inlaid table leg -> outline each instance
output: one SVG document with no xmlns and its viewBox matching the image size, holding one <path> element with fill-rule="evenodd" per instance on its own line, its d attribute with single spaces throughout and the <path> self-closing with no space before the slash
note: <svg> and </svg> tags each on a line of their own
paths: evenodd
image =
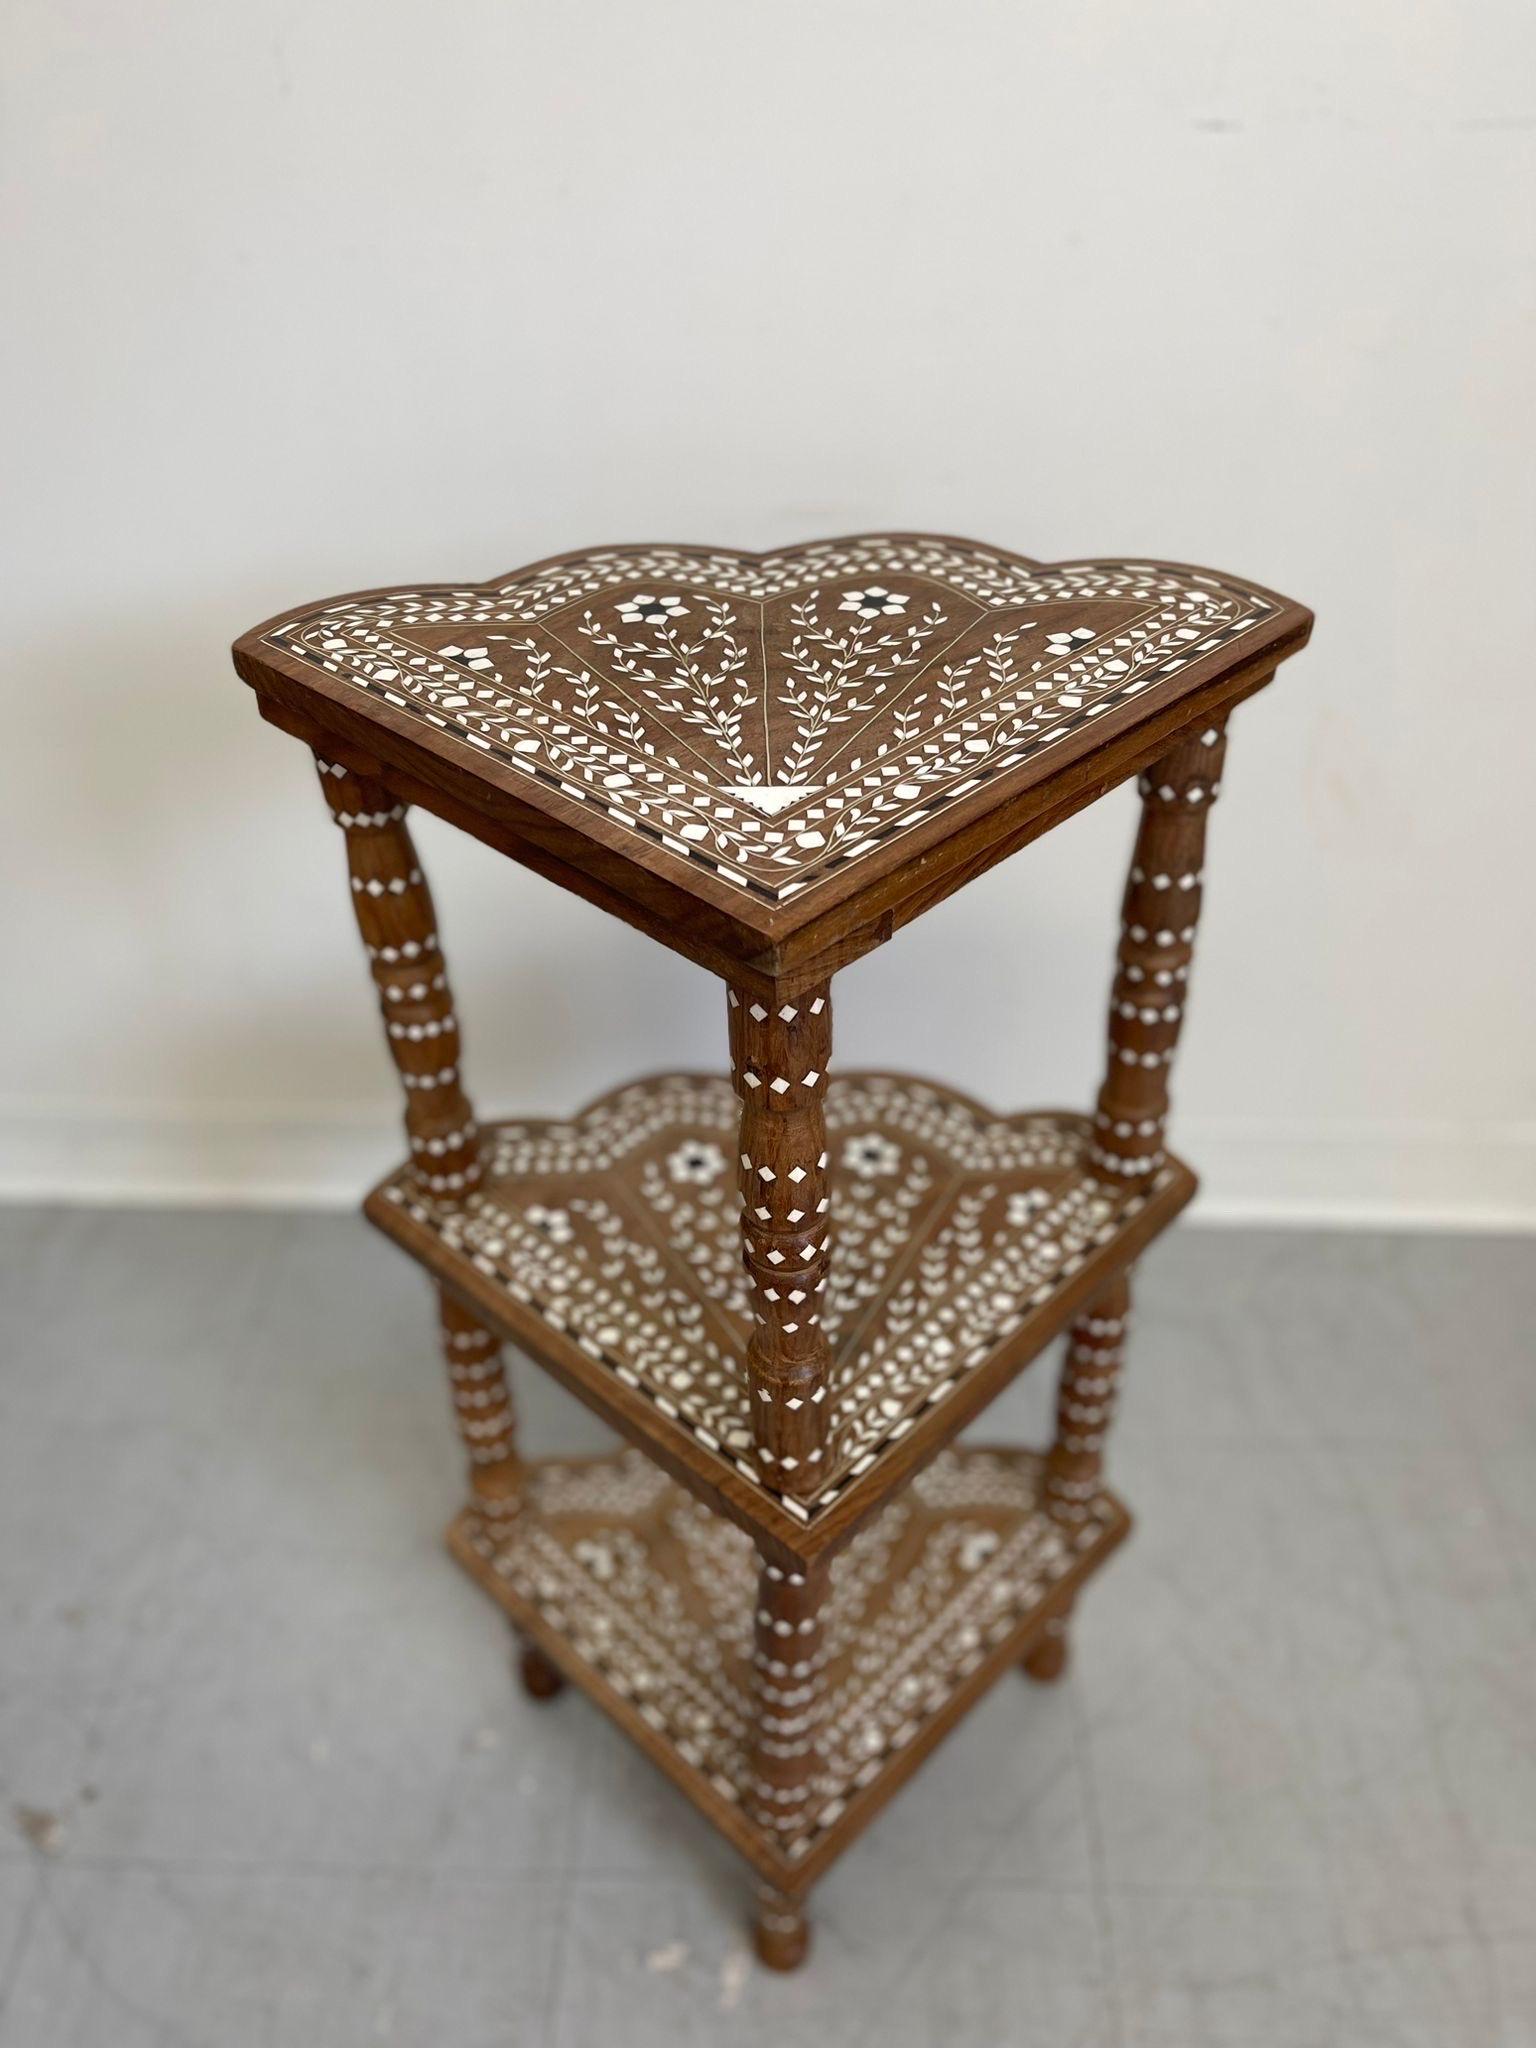
<svg viewBox="0 0 1536 2048">
<path fill-rule="evenodd" d="M 1072 1608 L 1069 1602 L 1062 1612 L 1045 1623 L 1036 1640 L 1020 1661 L 1020 1667 L 1027 1676 L 1039 1684 L 1054 1683 L 1065 1673 L 1069 1659 L 1069 1644 L 1068 1629 Z"/>
<path fill-rule="evenodd" d="M 511 1535 L 517 1514 L 523 1473 L 516 1449 L 515 1418 L 500 1339 L 446 1291 L 439 1291 L 442 1341 L 457 1424 L 468 1460 L 472 1502 L 487 1539 L 497 1548 Z"/>
<path fill-rule="evenodd" d="M 564 1676 L 537 1645 L 514 1629 L 514 1640 L 518 1647 L 518 1667 L 521 1684 L 529 1697 L 539 1702 L 551 1700 L 564 1690 L 566 1682 Z"/>
<path fill-rule="evenodd" d="M 823 1705 L 823 1647 L 822 1610 L 828 1578 L 825 1564 L 802 1573 L 766 1562 L 761 1569 L 754 1633 L 754 1671 L 757 1715 L 750 1763 L 749 1806 L 757 1823 L 787 1846 L 804 1831 L 816 1789 L 818 1732 Z M 754 1938 L 761 1959 L 776 1969 L 792 1969 L 804 1958 L 810 1936 L 802 1902 L 766 1886 L 760 1898 Z"/>
<path fill-rule="evenodd" d="M 1169 1106 L 1169 1077 L 1181 1029 L 1200 907 L 1207 817 L 1218 792 L 1225 747 L 1222 725 L 1214 723 L 1170 751 L 1141 777 L 1142 813 L 1124 897 L 1117 969 L 1111 996 L 1107 1068 L 1096 1109 L 1092 1161 L 1098 1179 L 1130 1188 L 1146 1186 L 1164 1163 L 1164 1135 Z"/>
<path fill-rule="evenodd" d="M 828 1433 L 830 1354 L 821 1316 L 827 1274 L 830 1206 L 825 1101 L 831 1034 L 830 986 L 823 984 L 789 997 L 769 999 L 732 988 L 727 995 L 733 1083 L 740 1101 L 739 1174 L 744 1262 L 750 1283 L 753 1327 L 745 1359 L 756 1454 L 770 1481 L 795 1498 L 809 1498 L 819 1489 Z"/>
<path fill-rule="evenodd" d="M 460 1078 L 460 1035 L 439 941 L 434 907 L 405 820 L 406 812 L 383 783 L 317 756 L 321 785 L 335 821 L 345 832 L 353 905 L 382 1010 L 388 1046 L 405 1093 L 405 1123 L 416 1169 L 426 1188 L 440 1200 L 464 1199 L 479 1187 L 481 1176 L 477 1127 Z"/>
<path fill-rule="evenodd" d="M 1130 1313 L 1129 1274 L 1122 1272 L 1105 1288 L 1090 1308 L 1072 1324 L 1059 1380 L 1055 1438 L 1046 1458 L 1044 1488 L 1047 1508 L 1059 1521 L 1076 1524 L 1086 1519 L 1093 1500 L 1101 1490 L 1105 1440 L 1115 1409 Z"/>
<path fill-rule="evenodd" d="M 759 1959 L 773 1969 L 786 1972 L 798 1968 L 809 1949 L 810 1929 L 803 1898 L 791 1896 L 766 1883 L 758 1887 L 754 1932 L 754 1943 Z"/>
<path fill-rule="evenodd" d="M 387 1042 L 405 1094 L 405 1121 L 417 1177 L 440 1204 L 467 1201 L 481 1185 L 478 1131 L 459 1073 L 461 1043 L 432 901 L 405 821 L 405 809 L 380 780 L 317 756 L 321 785 L 335 821 L 345 833 L 353 904 L 384 1018 Z M 472 1501 L 488 1539 L 499 1543 L 510 1533 L 522 1473 L 515 1450 L 514 1419 L 498 1338 L 454 1298 L 440 1291 L 442 1340 L 460 1434 L 469 1458 Z"/>
<path fill-rule="evenodd" d="M 1130 1294 L 1128 1273 L 1122 1272 L 1105 1288 L 1089 1310 L 1072 1323 L 1059 1380 L 1055 1435 L 1046 1457 L 1043 1482 L 1044 1506 L 1055 1520 L 1073 1531 L 1087 1519 L 1092 1504 L 1101 1490 L 1105 1440 L 1114 1412 L 1129 1320 Z M 1039 1682 L 1052 1682 L 1064 1673 L 1069 1655 L 1068 1629 L 1070 1605 L 1048 1621 L 1021 1661 L 1024 1672 Z"/>
</svg>

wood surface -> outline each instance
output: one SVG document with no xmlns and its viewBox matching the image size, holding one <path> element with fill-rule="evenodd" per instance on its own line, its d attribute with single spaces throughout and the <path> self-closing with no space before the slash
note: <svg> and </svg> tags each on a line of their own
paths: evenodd
<svg viewBox="0 0 1536 2048">
<path fill-rule="evenodd" d="M 1166 1150 L 1169 1102 L 1229 713 L 1308 638 L 1310 613 L 1258 586 L 1172 563 L 1049 564 L 937 535 L 866 535 L 767 554 L 664 548 L 580 550 L 486 585 L 359 593 L 268 620 L 234 648 L 266 719 L 309 745 L 346 844 L 352 899 L 404 1099 L 410 1159 L 369 1195 L 365 1212 L 432 1276 L 470 1492 L 449 1546 L 513 1621 L 525 1689 L 547 1701 L 573 1680 L 660 1766 L 760 1874 L 752 1937 L 765 1965 L 792 1970 L 808 1951 L 807 1890 L 1004 1669 L 1059 1679 L 1078 1592 L 1130 1526 L 1102 1478 L 1138 1255 L 1194 1193 L 1193 1175 Z M 1133 773 L 1143 797 L 1110 1003 L 1107 1068 L 1093 1119 L 1055 1111 L 998 1117 L 950 1089 L 892 1074 L 831 1075 L 831 974 Z M 418 803 L 726 979 L 731 1079 L 669 1075 L 619 1088 L 574 1118 L 477 1126 L 460 1074 L 461 1043 L 433 906 L 404 817 Z M 519 1451 L 501 1345 L 512 1340 L 630 1440 L 607 1459 L 528 1461 Z M 954 1448 L 955 1435 L 1061 1331 L 1068 1330 L 1052 1444 L 1042 1453 Z"/>
<path fill-rule="evenodd" d="M 441 1338 L 457 1427 L 466 1453 L 472 1501 L 491 1540 L 504 1540 L 518 1511 L 523 1474 L 517 1448 L 515 1418 L 500 1338 L 445 1290 L 439 1290 Z"/>
<path fill-rule="evenodd" d="M 459 1200 L 479 1187 L 478 1131 L 460 1072 L 461 1037 L 439 940 L 436 912 L 405 820 L 406 808 L 381 781 L 334 761 L 316 756 L 322 789 L 333 817 L 345 835 L 352 902 L 383 1017 L 387 1045 L 405 1093 L 404 1115 L 416 1179 L 432 1195 Z"/>
<path fill-rule="evenodd" d="M 825 1104 L 832 1047 L 830 987 L 822 984 L 770 1005 L 747 991 L 727 990 L 732 1080 L 740 1105 L 737 1169 L 751 1330 L 746 1349 L 746 1390 L 756 1457 L 791 1499 L 802 1501 L 821 1491 L 829 1432 L 832 1360 L 823 1315 L 828 1267 L 830 1180 Z"/>
<path fill-rule="evenodd" d="M 235 643 L 236 668 L 258 692 L 264 714 L 310 742 L 369 750 L 396 789 L 744 987 L 752 976 L 817 981 L 889 937 L 902 923 L 1161 753 L 1183 733 L 1262 685 L 1310 633 L 1310 613 L 1272 592 L 1182 564 L 1046 563 L 943 536 L 873 534 L 760 556 L 703 549 L 671 549 L 670 592 L 652 571 L 657 549 L 578 551 L 479 587 L 363 593 L 271 619 Z M 854 777 L 873 829 L 784 901 L 722 879 L 731 863 L 701 866 L 682 839 L 635 821 L 591 754 L 597 743 L 622 752 L 615 720 L 642 705 L 666 751 L 698 782 L 701 750 L 719 747 L 678 692 L 699 679 L 675 657 L 673 623 L 624 625 L 625 600 L 676 596 L 693 611 L 717 588 L 740 605 L 743 650 L 757 665 L 747 690 L 775 761 L 709 763 L 720 806 L 764 834 L 809 822 L 799 809 L 762 817 L 729 794 L 770 772 L 801 779 L 811 810 L 829 801 L 819 773 Z M 523 715 L 546 683 L 512 671 L 530 631 L 568 652 L 556 769 L 518 773 L 520 740 L 498 753 L 486 697 Z M 933 604 L 957 613 L 901 667 L 882 643 L 914 631 Z M 845 612 L 877 570 L 906 611 L 869 621 Z M 564 611 L 525 621 L 519 594 L 563 580 L 582 591 Z M 612 777 L 628 786 L 654 767 L 656 738 L 630 743 Z M 735 683 L 710 669 L 697 695 L 715 722 L 730 715 Z M 751 626 L 740 591 L 768 573 L 783 589 Z M 446 682 L 418 702 L 401 679 L 416 663 Z M 839 813 L 789 837 L 833 837 L 851 799 L 836 794 Z M 392 681 L 378 682 L 380 617 L 389 622 Z M 831 768 L 803 751 L 815 734 L 844 751 Z M 871 796 L 865 786 L 887 770 L 909 801 Z M 800 625 L 780 617 L 810 590 L 817 601 Z M 633 680 L 636 654 L 657 661 L 652 687 Z M 953 765 L 980 747 L 976 777 Z M 922 763 L 938 747 L 930 799 Z M 644 592 L 628 572 L 644 563 Z"/>
<path fill-rule="evenodd" d="M 756 1617 L 806 1619 L 791 1600 L 812 1600 L 819 1589 L 782 1587 L 766 1607 L 758 1601 L 760 1561 L 749 1538 L 670 1483 L 636 1450 L 590 1459 L 529 1461 L 524 1510 L 505 1545 L 492 1546 L 472 1508 L 449 1528 L 450 1551 L 563 1677 L 584 1690 L 657 1765 L 768 1883 L 799 1901 L 993 1683 L 1020 1662 L 1129 1531 L 1130 1517 L 1107 1490 L 1084 1522 L 1069 1529 L 1045 1508 L 1040 1454 L 968 1445 L 951 1449 L 901 1492 L 831 1568 L 810 1634 L 782 1637 Z M 796 1729 L 800 1687 L 811 1684 L 809 1727 Z M 764 1741 L 811 1748 L 769 1759 Z"/>
<path fill-rule="evenodd" d="M 1114 1413 L 1130 1313 L 1129 1274 L 1122 1270 L 1071 1328 L 1059 1380 L 1055 1436 L 1046 1460 L 1044 1488 L 1048 1509 L 1070 1527 L 1088 1515 L 1101 1491 L 1105 1441 Z"/>
<path fill-rule="evenodd" d="M 1164 1159 L 1171 1070 L 1186 1008 L 1196 932 L 1201 904 L 1207 823 L 1219 790 L 1226 745 L 1223 726 L 1212 722 L 1151 765 L 1140 778 L 1141 818 L 1123 901 L 1121 935 L 1110 1007 L 1107 1068 L 1095 1111 L 1094 1168 L 1106 1180 L 1133 1186 L 1158 1172 Z"/>
<path fill-rule="evenodd" d="M 751 1533 L 775 1561 L 799 1568 L 838 1549 L 908 1478 L 980 1413 L 1156 1235 L 1193 1195 L 1195 1178 L 1173 1157 L 1133 1186 L 1094 1179 L 1089 1119 L 1056 1111 L 999 1117 L 954 1090 L 896 1075 L 835 1074 L 823 1097 L 833 1231 L 822 1314 L 830 1358 L 827 1430 L 818 1494 L 789 1493 L 779 1465 L 758 1459 L 761 1403 L 745 1378 L 755 1296 L 741 1256 L 737 1095 L 723 1078 L 667 1075 L 616 1090 L 571 1120 L 527 1119 L 485 1130 L 483 1188 L 468 1202 L 429 1197 L 407 1165 L 372 1191 L 364 1212 L 481 1321 L 541 1364 L 678 1480 Z"/>
<path fill-rule="evenodd" d="M 808 1828 L 823 1764 L 819 1751 L 820 1726 L 827 1706 L 828 1656 L 823 1610 L 829 1576 L 825 1562 L 797 1571 L 766 1562 L 759 1571 L 752 1658 L 752 1713 L 745 1804 L 753 1820 L 772 1837 L 793 1844 Z"/>
</svg>

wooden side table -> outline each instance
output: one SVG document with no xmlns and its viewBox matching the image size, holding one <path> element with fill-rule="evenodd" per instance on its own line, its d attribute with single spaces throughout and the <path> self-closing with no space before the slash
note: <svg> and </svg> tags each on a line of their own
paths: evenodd
<svg viewBox="0 0 1536 2048">
<path fill-rule="evenodd" d="M 433 1277 L 471 1494 L 448 1534 L 451 1551 L 511 1617 L 535 1697 L 580 1684 L 740 1851 L 762 1880 L 755 1935 L 764 1961 L 788 1969 L 805 1954 L 807 1890 L 990 1684 L 1011 1665 L 1045 1681 L 1062 1672 L 1072 1603 L 1130 1525 L 1100 1470 L 1122 1357 L 1131 1263 L 1194 1193 L 1193 1174 L 1164 1148 L 1168 1093 L 1201 898 L 1206 817 L 1219 789 L 1228 713 L 1307 640 L 1311 615 L 1275 593 L 1202 570 L 1144 561 L 1043 565 L 968 541 L 876 534 L 760 555 L 663 545 L 570 553 L 485 585 L 375 591 L 285 613 L 240 639 L 233 654 L 265 717 L 312 748 L 347 851 L 353 899 L 404 1095 L 410 1158 L 367 1197 L 366 1213 Z M 1110 1008 L 1108 1065 L 1094 1114 L 995 1115 L 943 1086 L 886 1074 L 831 1075 L 831 975 L 993 864 L 1134 774 L 1143 799 Z M 732 1073 L 631 1082 L 571 1119 L 477 1124 L 460 1073 L 460 1036 L 430 896 L 405 821 L 410 804 L 429 809 L 724 978 Z M 629 1439 L 606 1458 L 533 1460 L 520 1455 L 501 1347 L 512 1341 Z M 1043 1452 L 951 1442 L 1044 1346 L 1067 1332 L 1054 1442 Z"/>
</svg>

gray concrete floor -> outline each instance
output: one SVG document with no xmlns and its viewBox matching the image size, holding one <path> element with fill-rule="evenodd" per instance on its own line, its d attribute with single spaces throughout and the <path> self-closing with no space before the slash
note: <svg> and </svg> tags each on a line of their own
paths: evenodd
<svg viewBox="0 0 1536 2048">
<path fill-rule="evenodd" d="M 1530 1241 L 1186 1230 L 1149 1258 L 1114 1466 L 1140 1531 L 1084 1602 L 1070 1681 L 1050 1693 L 1005 1680 L 819 1890 L 813 1963 L 787 1980 L 748 1965 L 740 1925 L 745 1873 L 687 1808 L 579 1697 L 535 1709 L 511 1683 L 502 1626 L 438 1546 L 459 1478 L 422 1283 L 397 1254 L 347 1216 L 0 1210 L 0 2048 L 332 2048 L 332 2044 L 618 2048 L 725 2042 L 1117 2048 L 1513 2048 L 1536 2042 L 1536 1257 Z M 532 1446 L 570 1449 L 602 1438 L 586 1415 L 527 1367 L 518 1382 Z M 991 1433 L 1041 1435 L 1049 1384 L 1036 1372 L 994 1409 Z"/>
</svg>

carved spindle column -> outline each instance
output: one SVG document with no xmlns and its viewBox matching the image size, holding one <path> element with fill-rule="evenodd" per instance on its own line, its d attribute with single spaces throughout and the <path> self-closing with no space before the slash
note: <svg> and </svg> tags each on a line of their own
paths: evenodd
<svg viewBox="0 0 1536 2048">
<path fill-rule="evenodd" d="M 418 1178 L 438 1202 L 462 1202 L 479 1189 L 481 1174 L 477 1128 L 460 1077 L 460 1038 L 432 903 L 400 805 L 380 781 L 317 757 L 321 783 L 333 817 L 345 833 L 354 909 L 380 1002 L 390 1052 L 405 1092 L 405 1122 Z M 501 1542 L 510 1532 L 521 1473 L 515 1450 L 513 1412 L 497 1337 L 446 1293 L 439 1295 L 443 1344 L 461 1437 L 468 1454 L 473 1501 L 488 1537 Z"/>
<path fill-rule="evenodd" d="M 1089 1310 L 1072 1324 L 1059 1382 L 1055 1439 L 1046 1459 L 1044 1489 L 1046 1506 L 1056 1520 L 1074 1527 L 1082 1522 L 1101 1488 L 1104 1442 L 1114 1412 L 1130 1310 L 1129 1276 L 1123 1272 L 1113 1280 Z"/>
<path fill-rule="evenodd" d="M 477 1128 L 459 1077 L 460 1037 L 440 948 L 432 902 L 405 821 L 405 811 L 381 782 L 316 757 L 323 789 L 335 820 L 345 831 L 354 908 L 380 1001 L 390 1051 L 406 1093 L 405 1122 L 417 1170 L 425 1187 L 438 1198 L 461 1199 L 479 1187 L 481 1175 Z"/>
<path fill-rule="evenodd" d="M 765 1882 L 758 1885 L 754 1935 L 756 1952 L 761 1961 L 775 1970 L 792 1971 L 805 1959 L 811 1935 L 803 1898 L 786 1894 Z"/>
<path fill-rule="evenodd" d="M 830 988 L 826 984 L 773 1002 L 733 988 L 728 991 L 732 1075 L 741 1106 L 738 1166 L 745 1265 L 751 1285 L 753 1328 L 746 1359 L 754 1440 L 767 1475 L 787 1493 L 806 1498 L 818 1489 L 828 1431 L 830 1355 L 821 1317 L 828 1262 L 829 1187 L 824 1105 L 831 1040 Z"/>
<path fill-rule="evenodd" d="M 1068 1603 L 1059 1613 L 1046 1621 L 1033 1642 L 1020 1661 L 1023 1672 L 1036 1683 L 1047 1684 L 1056 1682 L 1065 1672 L 1069 1658 L 1069 1643 L 1068 1632 L 1072 1603 Z"/>
<path fill-rule="evenodd" d="M 442 1341 L 457 1424 L 467 1457 L 474 1505 L 487 1538 L 498 1547 L 511 1535 L 518 1509 L 522 1470 L 516 1451 L 515 1420 L 500 1339 L 446 1291 L 439 1291 Z"/>
<path fill-rule="evenodd" d="M 761 1568 L 754 1634 L 754 1669 L 757 1715 L 750 1765 L 749 1806 L 756 1822 L 787 1845 L 803 1832 L 815 1787 L 818 1730 L 823 1706 L 823 1637 L 821 1613 L 828 1578 L 825 1564 L 802 1573 L 768 1563 Z M 802 1958 L 809 1935 L 797 1902 L 774 1892 L 761 1906 L 756 1933 L 759 1955 L 776 1968 L 791 1968 Z"/>
<path fill-rule="evenodd" d="M 1108 1065 L 1097 1106 L 1091 1158 L 1096 1178 L 1118 1186 L 1144 1187 L 1163 1161 L 1171 1066 L 1180 1033 L 1202 893 L 1202 868 L 1208 812 L 1217 795 L 1225 745 L 1222 727 L 1214 723 L 1173 749 L 1141 777 L 1142 815 L 1124 899 L 1117 971 L 1111 996 Z"/>
</svg>

